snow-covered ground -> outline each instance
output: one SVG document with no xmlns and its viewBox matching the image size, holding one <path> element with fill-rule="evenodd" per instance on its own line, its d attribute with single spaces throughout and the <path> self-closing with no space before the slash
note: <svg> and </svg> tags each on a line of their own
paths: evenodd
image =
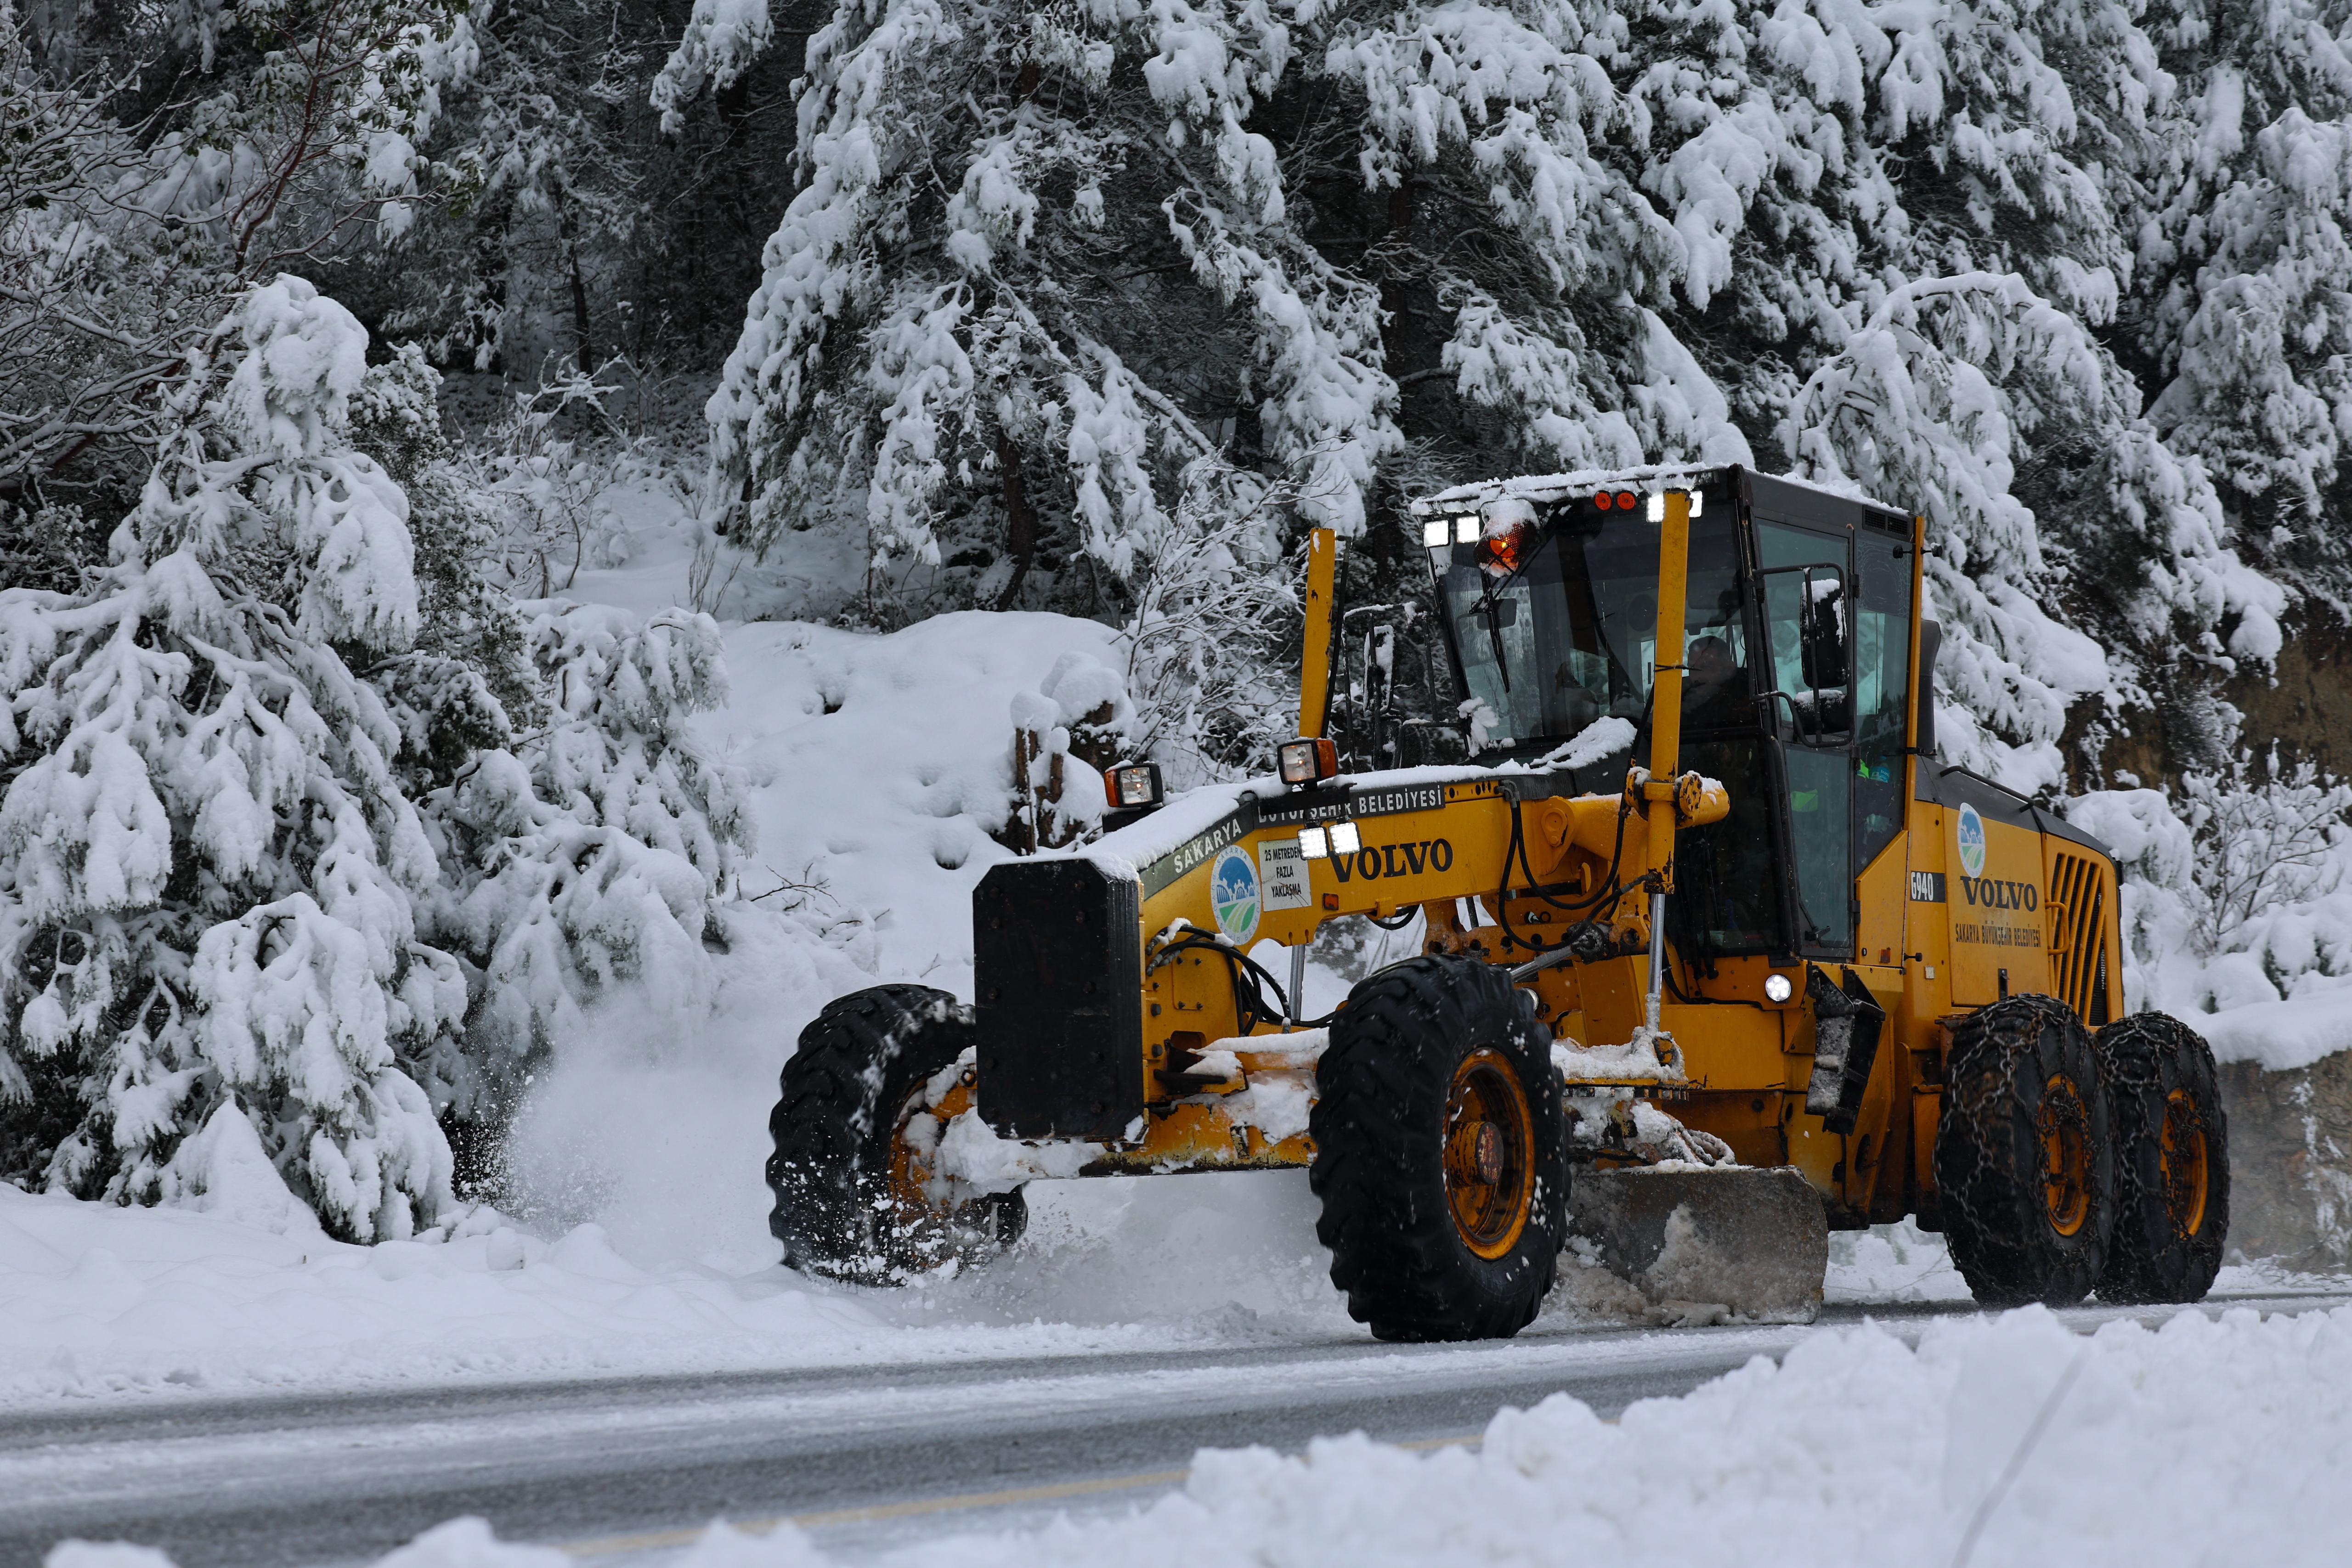
<svg viewBox="0 0 2352 1568">
<path fill-rule="evenodd" d="M 1357 1338 L 1313 1235 L 1314 1203 L 1300 1176 L 1222 1175 L 1035 1185 L 1031 1234 L 994 1268 L 902 1291 L 877 1291 L 810 1281 L 780 1267 L 764 1232 L 731 1239 L 732 1262 L 619 1248 L 609 1226 L 589 1220 L 546 1239 L 486 1212 L 446 1240 L 348 1246 L 304 1226 L 277 1230 L 248 1219 L 176 1209 L 123 1209 L 0 1188 L 0 1408 L 58 1408 L 98 1398 L 161 1398 L 429 1384 L 1312 1343 Z M 1834 1238 L 1827 1298 L 1843 1306 L 1966 1301 L 1969 1293 L 1937 1239 L 1904 1225 Z M 2337 1285 L 2232 1266 L 2216 1285 L 2221 1296 Z M 1588 1322 L 1562 1300 L 1538 1321 L 1538 1333 Z"/>
<path fill-rule="evenodd" d="M 2262 1563 L 2270 1568 L 2338 1563 L 2352 1529 L 2352 1307 L 2294 1317 L 2185 1312 L 2154 1330 L 2120 1322 L 2082 1337 L 2041 1309 L 1933 1323 L 1913 1347 L 1874 1325 L 1813 1334 L 1776 1364 L 1764 1357 L 1681 1398 L 1642 1401 L 1609 1423 L 1567 1395 L 1495 1416 L 1479 1445 L 1416 1451 L 1347 1437 L 1319 1440 L 1295 1458 L 1255 1449 L 1201 1452 L 1182 1487 L 1145 1507 L 1008 1531 L 959 1534 L 892 1552 L 886 1563 L 975 1568 L 1123 1563 L 1206 1568 L 1251 1565 L 1605 1563 L 1625 1568 L 1699 1563 L 1910 1565 Z M 380 1559 L 380 1568 L 556 1568 L 575 1559 L 549 1546 L 499 1543 L 478 1520 L 457 1520 Z M 678 1568 L 817 1568 L 836 1560 L 789 1521 L 740 1531 L 719 1521 L 671 1561 Z M 161 1568 L 162 1555 L 131 1547 L 67 1543 L 49 1554 L 47 1568 Z"/>
</svg>

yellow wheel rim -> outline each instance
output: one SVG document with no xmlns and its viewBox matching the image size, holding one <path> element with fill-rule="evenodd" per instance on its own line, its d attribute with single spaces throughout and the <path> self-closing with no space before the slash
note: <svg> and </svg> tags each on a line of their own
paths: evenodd
<svg viewBox="0 0 2352 1568">
<path fill-rule="evenodd" d="M 1522 1085 L 1509 1061 L 1492 1050 L 1481 1050 L 1465 1058 L 1454 1073 L 1447 1100 L 1444 1169 L 1448 1207 L 1463 1243 L 1476 1256 L 1493 1260 L 1507 1255 L 1519 1241 L 1533 1210 L 1535 1155 L 1533 1117 Z"/>
<path fill-rule="evenodd" d="M 2078 1234 L 2089 1219 L 2092 1195 L 2090 1135 L 2084 1097 L 2071 1078 L 2062 1073 L 2049 1078 L 2042 1096 L 2039 1121 L 2046 1218 L 2054 1231 L 2068 1238 Z"/>
<path fill-rule="evenodd" d="M 2208 1199 L 2210 1176 L 2204 1117 L 2188 1090 L 2174 1090 L 2168 1097 L 2160 1140 L 2160 1166 L 2170 1219 L 2179 1237 L 2193 1238 L 2201 1230 Z"/>
<path fill-rule="evenodd" d="M 886 1185 L 887 1207 L 878 1214 L 883 1231 L 896 1241 L 898 1249 L 916 1254 L 937 1249 L 945 1213 L 931 1197 L 930 1185 L 937 1177 L 935 1149 L 923 1148 L 909 1134 L 919 1123 L 928 1124 L 932 1145 L 950 1121 L 971 1106 L 972 1095 L 969 1082 L 960 1081 L 934 1105 L 924 1105 L 925 1088 L 919 1086 L 903 1104 L 894 1125 Z"/>
</svg>

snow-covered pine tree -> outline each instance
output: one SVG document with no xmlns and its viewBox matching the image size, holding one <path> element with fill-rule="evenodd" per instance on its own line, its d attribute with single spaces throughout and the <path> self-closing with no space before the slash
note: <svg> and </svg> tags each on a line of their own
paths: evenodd
<svg viewBox="0 0 2352 1568">
<path fill-rule="evenodd" d="M 1441 440 L 1479 448 L 1481 466 L 1547 466 L 1746 450 L 1708 380 L 1634 298 L 1657 298 L 1676 260 L 1672 231 L 1593 146 L 1639 130 L 1573 5 L 1313 7 L 1072 5 L 1022 11 L 980 0 L 854 0 L 810 40 L 800 97 L 799 188 L 769 246 L 768 271 L 710 409 L 719 486 L 742 499 L 736 537 L 758 549 L 788 527 L 848 530 L 870 546 L 872 597 L 887 613 L 925 603 L 1055 601 L 1052 575 L 1090 560 L 1076 606 L 1117 610 L 1126 576 L 1166 546 L 1188 465 L 1213 458 L 1251 477 L 1232 497 L 1236 515 L 1253 513 L 1268 483 L 1295 491 L 1294 517 L 1361 532 L 1385 463 L 1402 453 L 1401 386 L 1443 401 L 1451 421 Z M 656 93 L 674 110 L 705 75 L 739 68 L 767 39 L 737 7 L 706 0 Z"/>
<path fill-rule="evenodd" d="M 1769 444 L 1811 476 L 1848 481 L 1926 511 L 1937 551 L 1931 571 L 1950 631 L 1946 694 L 1979 727 L 1955 732 L 1955 754 L 2031 788 L 2055 782 L 2114 726 L 2116 708 L 2145 704 L 2181 671 L 2222 670 L 2276 653 L 2284 594 L 2246 565 L 2204 469 L 2170 450 L 2139 414 L 2145 398 L 2100 340 L 2132 271 L 2131 214 L 2147 172 L 2161 162 L 2173 88 L 2131 8 L 2110 0 L 1979 1 L 1914 10 L 1789 0 L 1767 12 L 1659 3 L 1626 8 L 1622 43 L 1611 57 L 1645 131 L 1607 150 L 1674 222 L 1682 308 L 1664 313 L 1751 432 L 1769 415 L 1781 427 Z M 2071 725 L 2086 747 L 2070 758 L 2057 747 Z M 2109 661 L 2076 630 L 2095 625 Z"/>
<path fill-rule="evenodd" d="M 2180 653 L 2226 665 L 2233 656 L 2267 660 L 2279 651 L 2284 591 L 2244 565 L 2225 542 L 2219 505 L 2198 464 L 2178 460 L 2138 415 L 2137 392 L 2075 318 L 2040 298 L 2014 273 L 1923 279 L 1893 291 L 1837 355 L 1821 363 L 1790 408 L 1783 439 L 1800 474 L 1918 505 L 1929 521 L 1928 581 L 1946 630 L 1938 687 L 1960 721 L 1941 737 L 1947 755 L 2030 792 L 2061 783 L 2066 772 L 2059 744 L 2074 699 L 2094 698 L 2108 709 L 2148 698 L 2137 681 Z M 2101 534 L 2138 565 L 2094 639 L 2052 613 L 2073 583 L 2071 544 L 2091 545 Z M 2013 491 L 2020 469 L 2037 451 L 2084 453 L 2069 503 L 2081 509 L 2055 529 L 2063 553 L 2053 558 L 2032 508 Z"/>
<path fill-rule="evenodd" d="M 2267 0 L 2260 5 L 2172 0 L 2151 10 L 2147 24 L 2179 84 L 2138 219 L 2137 268 L 2126 325 L 2152 394 L 2151 419 L 2175 450 L 2200 457 L 2221 492 L 2225 515 L 2252 558 L 2341 620 L 2352 619 L 2351 478 L 2341 459 L 2352 429 L 2352 6 L 2342 0 Z"/>
<path fill-rule="evenodd" d="M 431 1222 L 452 1195 L 451 1127 L 478 1155 L 496 1135 L 522 1068 L 623 980 L 644 982 L 656 1004 L 695 1005 L 710 979 L 705 944 L 724 945 L 714 906 L 748 838 L 737 781 L 685 733 L 686 716 L 724 695 L 716 627 L 704 616 L 636 617 L 555 601 L 516 608 L 482 574 L 486 514 L 445 451 L 429 370 L 412 350 L 370 370 L 363 329 L 303 280 L 285 277 L 247 292 L 173 396 L 173 428 L 141 503 L 79 591 L 2 590 L 0 593 L 0 1176 L 131 1203 L 199 1197 L 256 1146 L 333 1232 L 362 1240 L 404 1236 Z"/>
<path fill-rule="evenodd" d="M 348 444 L 349 403 L 366 376 L 364 330 L 302 280 L 284 276 L 247 293 L 174 397 L 177 419 L 139 507 L 114 534 L 111 560 L 77 594 L 5 590 L 0 596 L 0 1110 L 14 1177 L 125 1202 L 201 1195 L 213 1176 L 207 1155 L 243 1141 L 191 1136 L 217 1118 L 242 1118 L 289 1186 L 337 1233 L 360 1239 L 408 1235 L 449 1200 L 450 1156 L 425 1094 L 400 1065 L 462 1019 L 466 985 L 455 961 L 418 941 L 410 908 L 437 878 L 432 847 L 391 766 L 402 737 L 377 695 L 335 650 L 397 653 L 415 639 L 418 607 L 404 496 L 380 465 Z"/>
</svg>

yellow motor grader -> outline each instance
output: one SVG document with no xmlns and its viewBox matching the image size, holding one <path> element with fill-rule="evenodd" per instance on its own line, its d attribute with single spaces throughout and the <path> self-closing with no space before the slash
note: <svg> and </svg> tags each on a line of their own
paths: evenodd
<svg viewBox="0 0 2352 1568">
<path fill-rule="evenodd" d="M 1939 629 L 1921 617 L 1924 522 L 1882 506 L 1731 465 L 1512 479 L 1450 489 L 1413 507 L 1472 760 L 1345 774 L 1329 737 L 1336 541 L 1311 539 L 1298 740 L 1281 747 L 1279 777 L 1163 796 L 1150 764 L 1110 768 L 1108 831 L 1084 846 L 992 867 L 974 893 L 975 998 L 889 985 L 835 1000 L 803 1033 L 772 1117 L 774 1228 L 793 1266 L 872 1284 L 984 1256 L 1020 1234 L 1027 1178 L 1305 1166 L 1322 1207 L 1318 1230 L 1352 1314 L 1383 1339 L 1507 1337 L 1531 1322 L 1563 1267 L 1602 1270 L 1669 1315 L 1694 1302 L 1751 1317 L 1809 1317 L 1820 1301 L 1829 1231 L 1916 1217 L 1987 1303 L 2198 1300 L 2220 1266 L 2229 1199 L 2225 1129 L 2205 1042 L 2168 1016 L 2123 1016 L 2116 867 L 2104 845 L 2041 806 L 1937 757 L 1932 690 Z M 1368 974 L 1328 1019 L 1299 1017 L 1305 949 L 1326 923 L 1419 916 L 1422 952 Z M 1288 987 L 1257 956 L 1286 949 Z"/>
</svg>

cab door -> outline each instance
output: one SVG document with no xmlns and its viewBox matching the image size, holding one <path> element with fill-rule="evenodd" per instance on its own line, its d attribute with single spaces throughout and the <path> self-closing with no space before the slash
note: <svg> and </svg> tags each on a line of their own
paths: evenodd
<svg viewBox="0 0 2352 1568">
<path fill-rule="evenodd" d="M 1808 528 L 1759 517 L 1755 519 L 1757 595 L 1777 783 L 1790 870 L 1785 894 L 1796 951 L 1805 956 L 1852 959 L 1855 953 L 1853 674 L 1854 583 L 1850 531 Z"/>
</svg>

